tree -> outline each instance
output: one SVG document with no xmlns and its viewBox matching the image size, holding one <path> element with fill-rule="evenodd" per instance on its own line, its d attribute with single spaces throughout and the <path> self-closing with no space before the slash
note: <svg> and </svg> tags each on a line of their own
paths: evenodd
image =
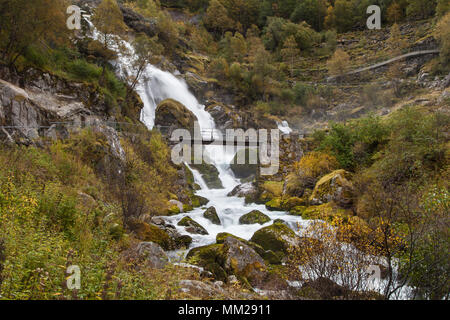
<svg viewBox="0 0 450 320">
<path fill-rule="evenodd" d="M 442 66 L 448 66 L 450 62 L 450 31 L 449 33 L 450 27 L 450 12 L 448 12 L 438 23 L 436 29 L 436 36 L 439 40 L 441 48 L 440 57 Z"/>
<path fill-rule="evenodd" d="M 450 9 L 450 1 L 446 0 L 438 0 L 436 10 L 436 15 L 440 18 L 444 16 Z"/>
<path fill-rule="evenodd" d="M 336 0 L 334 7 L 333 13 L 335 18 L 335 26 L 339 32 L 345 32 L 350 30 L 354 26 L 355 22 L 354 8 L 352 4 L 351 0 Z"/>
<path fill-rule="evenodd" d="M 387 42 L 388 47 L 393 58 L 402 54 L 402 50 L 406 47 L 406 43 L 401 34 L 399 26 L 395 23 L 391 28 L 390 37 Z M 399 96 L 400 92 L 399 91 L 399 86 L 400 82 L 399 80 L 402 76 L 401 65 L 399 61 L 398 61 L 391 64 L 388 71 L 388 78 L 390 78 L 394 88 L 395 95 Z"/>
<path fill-rule="evenodd" d="M 97 29 L 101 34 L 101 40 L 105 48 L 109 48 L 113 43 L 117 43 L 115 37 L 118 35 L 122 35 L 126 32 L 127 28 L 123 20 L 123 16 L 121 11 L 116 1 L 117 0 L 103 0 L 100 4 L 95 10 L 92 21 Z"/>
<path fill-rule="evenodd" d="M 403 18 L 404 17 L 402 8 L 398 2 L 394 1 L 389 7 L 387 11 L 388 21 L 392 23 L 396 23 L 400 22 Z"/>
<path fill-rule="evenodd" d="M 25 53 L 28 48 L 42 41 L 59 40 L 62 42 L 67 38 L 66 16 L 65 15 L 67 4 L 65 0 L 36 0 L 32 1 L 26 0 L 0 0 L 0 47 L 1 59 L 11 68 L 13 68 L 18 58 Z"/>
<path fill-rule="evenodd" d="M 315 30 L 319 31 L 322 30 L 325 18 L 327 14 L 327 0 L 305 0 L 300 2 L 292 13 L 290 19 L 294 22 L 298 22 L 305 21 L 312 26 Z"/>
<path fill-rule="evenodd" d="M 294 67 L 297 60 L 299 59 L 300 55 L 300 50 L 298 49 L 297 42 L 296 42 L 294 37 L 290 36 L 285 40 L 283 48 L 281 51 L 281 54 L 285 62 L 289 64 L 290 68 L 291 77 L 295 76 L 294 75 Z"/>
<path fill-rule="evenodd" d="M 95 26 L 102 36 L 100 40 L 103 44 L 105 50 L 111 48 L 113 44 L 120 44 L 120 40 L 116 36 L 124 34 L 127 28 L 123 20 L 123 16 L 121 11 L 116 1 L 117 0 L 103 0 L 100 4 L 95 10 L 92 20 Z M 105 79 L 106 67 L 106 61 L 102 61 L 102 74 L 100 80 L 99 79 L 101 85 Z"/>
<path fill-rule="evenodd" d="M 420 19 L 424 19 L 430 17 L 434 14 L 436 7 L 436 0 L 408 0 L 408 5 L 406 9 L 407 16 L 411 18 Z"/>
<path fill-rule="evenodd" d="M 160 60 L 160 56 L 163 52 L 164 49 L 162 45 L 158 43 L 158 39 L 156 36 L 152 38 L 147 37 L 144 33 L 137 35 L 132 44 L 133 44 L 135 56 L 135 60 L 133 62 L 132 67 L 134 74 L 129 75 L 128 79 L 129 87 L 127 91 L 127 97 L 135 88 L 140 79 L 148 64 L 157 64 Z"/>
<path fill-rule="evenodd" d="M 335 52 L 333 56 L 328 60 L 327 65 L 330 75 L 337 76 L 343 76 L 348 70 L 350 62 L 350 56 L 343 50 L 339 48 L 335 51 Z"/>
<path fill-rule="evenodd" d="M 219 0 L 212 0 L 209 6 L 203 19 L 203 21 L 207 29 L 217 33 L 222 37 L 225 31 L 234 29 L 236 23 L 228 16 L 228 12 L 226 8 L 222 4 Z"/>
</svg>

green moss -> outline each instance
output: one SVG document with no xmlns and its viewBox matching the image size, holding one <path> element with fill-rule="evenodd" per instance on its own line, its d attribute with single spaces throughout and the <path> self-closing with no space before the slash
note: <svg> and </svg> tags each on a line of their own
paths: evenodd
<svg viewBox="0 0 450 320">
<path fill-rule="evenodd" d="M 227 281 L 227 273 L 222 267 L 224 264 L 225 259 L 223 253 L 223 244 L 214 244 L 206 246 L 200 247 L 190 250 L 185 259 L 192 263 L 200 266 L 213 273 L 216 279 L 223 281 Z"/>
<path fill-rule="evenodd" d="M 214 224 L 219 225 L 221 225 L 221 222 L 217 214 L 217 212 L 215 208 L 213 207 L 209 207 L 203 214 L 204 218 L 208 219 L 209 220 Z"/>
<path fill-rule="evenodd" d="M 240 217 L 239 222 L 241 224 L 264 224 L 270 221 L 271 220 L 268 216 L 257 210 L 256 210 L 251 211 L 251 212 Z"/>
<path fill-rule="evenodd" d="M 289 211 L 294 208 L 300 206 L 305 206 L 306 202 L 304 199 L 296 197 L 292 197 L 284 201 L 283 202 L 283 208 L 287 211 Z"/>
<path fill-rule="evenodd" d="M 284 211 L 283 206 L 281 198 L 274 198 L 265 204 L 266 208 L 271 211 Z"/>
<path fill-rule="evenodd" d="M 266 250 L 270 250 L 279 256 L 283 256 L 287 254 L 289 249 L 294 243 L 298 237 L 289 227 L 283 224 L 277 223 L 270 226 L 265 227 L 257 231 L 253 236 L 250 241 L 251 241 L 261 246 Z"/>
</svg>

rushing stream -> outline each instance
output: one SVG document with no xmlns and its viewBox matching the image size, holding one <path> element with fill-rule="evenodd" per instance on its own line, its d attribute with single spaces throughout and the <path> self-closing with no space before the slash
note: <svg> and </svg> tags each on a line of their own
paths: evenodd
<svg viewBox="0 0 450 320">
<path fill-rule="evenodd" d="M 241 182 L 235 178 L 230 168 L 230 164 L 237 151 L 232 152 L 224 146 L 212 145 L 204 145 L 204 153 L 218 170 L 223 189 L 209 189 L 198 171 L 190 168 L 194 175 L 195 181 L 201 188 L 196 194 L 209 199 L 208 207 L 214 206 L 221 221 L 221 225 L 216 225 L 202 216 L 206 207 L 196 209 L 192 211 L 169 217 L 165 217 L 166 221 L 175 226 L 180 233 L 193 237 L 192 248 L 215 243 L 217 234 L 222 232 L 226 232 L 245 239 L 249 240 L 255 232 L 265 226 L 271 225 L 275 219 L 283 219 L 298 235 L 311 221 L 304 220 L 300 217 L 291 215 L 286 212 L 275 212 L 267 210 L 264 205 L 246 204 L 244 198 L 227 196 Z M 155 111 L 160 102 L 169 98 L 179 101 L 196 116 L 201 130 L 215 130 L 216 126 L 213 118 L 198 101 L 196 97 L 189 91 L 188 86 L 184 80 L 175 76 L 169 72 L 163 71 L 152 65 L 148 65 L 141 80 L 137 85 L 136 90 L 145 105 L 141 113 L 141 121 L 151 130 L 155 124 Z M 132 45 L 126 41 L 120 39 L 121 47 L 128 49 L 128 54 L 124 54 L 122 49 L 115 48 L 118 55 L 116 66 L 120 75 L 125 76 L 133 73 L 132 64 L 134 57 L 134 51 Z M 269 216 L 272 220 L 264 225 L 240 225 L 239 218 L 253 210 L 258 210 Z M 201 225 L 208 231 L 209 235 L 196 235 L 188 233 L 185 228 L 176 224 L 185 216 L 189 216 Z M 286 121 L 278 123 L 278 129 L 284 134 L 288 134 L 292 131 Z M 93 39 L 99 39 L 99 34 L 86 15 L 84 17 L 91 27 Z M 406 298 L 409 288 L 405 286 L 404 290 L 399 291 L 396 298 Z M 384 285 L 385 279 L 372 284 L 378 292 Z M 175 252 L 170 255 L 174 259 L 179 256 L 179 252 Z M 338 274 L 332 279 L 340 284 Z M 356 249 L 349 245 L 349 252 Z M 379 263 L 383 263 L 381 257 Z"/>
</svg>

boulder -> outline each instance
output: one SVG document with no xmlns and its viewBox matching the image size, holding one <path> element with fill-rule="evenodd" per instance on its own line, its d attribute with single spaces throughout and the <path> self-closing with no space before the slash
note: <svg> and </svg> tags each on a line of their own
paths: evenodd
<svg viewBox="0 0 450 320">
<path fill-rule="evenodd" d="M 194 234 L 208 235 L 209 234 L 205 228 L 188 216 L 186 216 L 179 222 L 178 223 L 179 226 L 184 226 L 187 232 Z"/>
<path fill-rule="evenodd" d="M 318 279 L 308 281 L 304 284 L 301 289 L 302 292 L 307 292 L 308 296 L 312 298 L 324 300 L 341 299 L 347 296 L 351 292 L 346 288 L 337 284 L 331 280 L 323 277 L 316 278 Z"/>
<path fill-rule="evenodd" d="M 214 224 L 218 225 L 222 225 L 221 224 L 220 218 L 219 218 L 216 210 L 215 207 L 211 207 L 207 209 L 203 214 L 204 217 L 209 220 Z"/>
<path fill-rule="evenodd" d="M 290 248 L 298 245 L 300 238 L 296 235 L 294 231 L 284 224 L 280 223 L 274 223 L 255 232 L 250 241 L 255 243 L 261 246 L 266 250 L 270 250 L 277 254 L 278 256 L 283 257 L 289 253 Z"/>
<path fill-rule="evenodd" d="M 262 280 L 265 276 L 267 272 L 265 263 L 261 256 L 249 246 L 242 242 L 232 237 L 227 237 L 223 245 L 224 259 L 224 268 L 228 274 L 233 274 L 247 279 L 251 284 Z"/>
<path fill-rule="evenodd" d="M 273 198 L 272 200 L 268 201 L 265 205 L 268 210 L 273 211 L 283 211 L 283 203 L 281 199 L 282 198 Z"/>
<path fill-rule="evenodd" d="M 333 201 L 339 205 L 346 208 L 350 207 L 353 203 L 353 184 L 349 181 L 350 177 L 350 173 L 344 170 L 336 170 L 327 175 L 323 177 L 317 182 L 312 194 L 309 199 L 311 204 L 317 205 Z"/>
<path fill-rule="evenodd" d="M 241 238 L 228 233 L 219 233 L 216 237 L 216 243 L 219 244 L 223 244 L 228 237 L 231 237 L 239 241 L 244 243 L 249 246 L 253 249 L 265 260 L 267 264 L 275 264 L 273 265 L 281 264 L 281 260 L 280 259 L 274 252 L 270 250 L 266 250 L 262 247 L 259 245 L 255 243 Z"/>
<path fill-rule="evenodd" d="M 229 236 L 224 239 L 223 243 L 205 246 L 192 249 L 185 258 L 190 259 L 200 266 L 214 274 L 215 278 L 222 281 L 226 281 L 230 275 L 235 275 L 244 282 L 254 283 L 260 281 L 266 275 L 266 266 L 262 257 L 252 248 L 244 242 L 240 241 L 234 237 Z"/>
<path fill-rule="evenodd" d="M 245 203 L 250 203 L 255 202 L 258 196 L 258 192 L 257 188 L 255 184 L 251 182 L 247 182 L 237 186 L 227 195 L 231 197 L 232 196 L 241 197 L 245 198 Z"/>
<path fill-rule="evenodd" d="M 167 255 L 162 248 L 158 244 L 151 242 L 141 242 L 138 246 L 136 250 L 138 255 L 141 259 L 145 259 L 149 267 L 156 269 L 162 269 L 168 264 L 169 260 Z"/>
<path fill-rule="evenodd" d="M 240 217 L 239 222 L 241 224 L 260 224 L 262 225 L 272 220 L 268 217 L 268 216 L 261 212 L 257 210 L 254 210 Z"/>
<path fill-rule="evenodd" d="M 161 131 L 169 135 L 171 134 L 171 129 L 193 129 L 194 125 L 197 120 L 197 117 L 181 103 L 172 99 L 166 99 L 159 104 L 156 110 L 155 125 L 156 126 L 162 127 Z"/>
</svg>

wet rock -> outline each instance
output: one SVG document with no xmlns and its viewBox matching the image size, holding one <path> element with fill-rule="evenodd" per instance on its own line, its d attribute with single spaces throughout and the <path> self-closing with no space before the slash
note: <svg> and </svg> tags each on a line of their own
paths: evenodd
<svg viewBox="0 0 450 320">
<path fill-rule="evenodd" d="M 156 269 L 162 269 L 168 264 L 169 260 L 167 255 L 164 251 L 158 244 L 151 242 L 143 242 L 138 245 L 136 250 L 139 257 L 146 260 L 149 267 Z"/>
<path fill-rule="evenodd" d="M 197 117 L 181 103 L 172 99 L 166 99 L 159 104 L 156 110 L 155 125 L 160 127 L 162 132 L 170 136 L 174 129 L 194 129 L 194 124 L 197 120 Z"/>
<path fill-rule="evenodd" d="M 255 202 L 258 196 L 258 192 L 257 188 L 255 184 L 251 182 L 247 182 L 247 183 L 242 184 L 235 187 L 228 195 L 229 196 L 244 197 L 247 204 L 248 203 Z"/>
<path fill-rule="evenodd" d="M 211 207 L 207 209 L 203 214 L 204 217 L 209 220 L 214 224 L 218 225 L 222 225 L 221 224 L 220 218 L 219 218 L 216 210 L 215 207 Z"/>
<path fill-rule="evenodd" d="M 271 250 L 280 257 L 284 257 L 288 253 L 290 248 L 298 245 L 300 238 L 296 235 L 294 231 L 284 224 L 279 223 L 275 223 L 275 224 L 265 227 L 255 232 L 250 241 L 255 243 L 261 246 L 266 250 Z"/>
<path fill-rule="evenodd" d="M 186 216 L 179 222 L 178 223 L 179 226 L 184 226 L 187 232 L 194 234 L 208 235 L 209 234 L 205 228 L 188 216 Z"/>
<path fill-rule="evenodd" d="M 200 172 L 200 173 L 208 188 L 213 189 L 222 189 L 224 188 L 222 183 L 219 177 L 219 172 L 217 168 L 213 165 L 209 164 L 204 161 L 203 160 L 201 164 L 195 164 L 193 160 L 193 162 L 191 165 L 192 168 Z"/>
<path fill-rule="evenodd" d="M 132 29 L 138 33 L 144 33 L 150 37 L 154 37 L 158 32 L 157 23 L 156 19 L 151 18 L 147 18 L 137 13 L 130 8 L 119 5 L 122 12 L 125 24 Z"/>
<path fill-rule="evenodd" d="M 257 210 L 253 210 L 253 211 L 240 217 L 239 222 L 241 224 L 258 224 L 262 225 L 270 221 L 271 220 L 268 216 L 261 212 Z"/>
</svg>

